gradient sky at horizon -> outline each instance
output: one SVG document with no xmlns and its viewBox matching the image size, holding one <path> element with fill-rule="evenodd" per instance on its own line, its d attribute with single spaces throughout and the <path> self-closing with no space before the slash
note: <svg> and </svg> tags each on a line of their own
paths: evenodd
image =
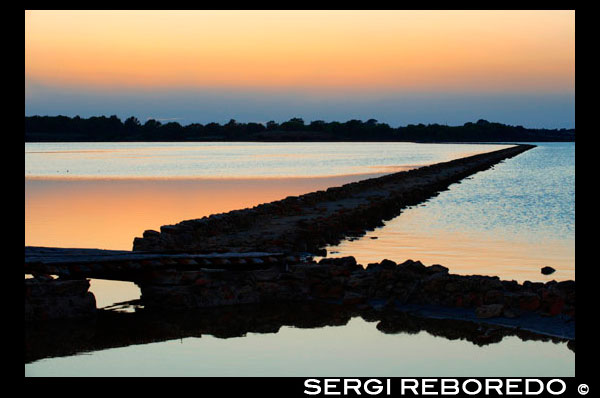
<svg viewBox="0 0 600 398">
<path fill-rule="evenodd" d="M 25 11 L 25 73 L 26 115 L 117 115 L 123 119 L 133 115 L 143 121 L 150 118 L 188 123 L 226 122 L 231 118 L 245 122 L 283 121 L 295 117 L 313 120 L 377 119 L 395 126 L 413 123 L 438 123 L 455 125 L 482 119 L 529 127 L 574 128 L 575 11 L 206 11 Z"/>
</svg>

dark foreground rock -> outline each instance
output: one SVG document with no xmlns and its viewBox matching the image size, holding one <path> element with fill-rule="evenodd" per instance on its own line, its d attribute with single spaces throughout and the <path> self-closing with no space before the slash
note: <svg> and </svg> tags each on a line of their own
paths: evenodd
<svg viewBox="0 0 600 398">
<path fill-rule="evenodd" d="M 143 303 L 147 308 L 169 310 L 208 308 L 233 305 L 290 302 L 330 302 L 348 306 L 359 306 L 368 303 L 383 307 L 413 304 L 438 306 L 442 308 L 464 308 L 480 319 L 502 318 L 515 319 L 528 312 L 546 316 L 560 315 L 571 319 L 575 318 L 575 281 L 541 283 L 504 281 L 496 277 L 472 275 L 466 276 L 450 274 L 447 267 L 437 264 L 426 266 L 418 261 L 408 260 L 400 264 L 388 259 L 362 266 L 353 257 L 325 258 L 318 262 L 289 255 L 262 255 L 258 257 L 231 257 L 165 258 L 154 260 L 105 262 L 88 265 L 76 262 L 72 264 L 33 264 L 28 268 L 57 272 L 60 279 L 53 279 L 42 274 L 35 278 L 25 280 L 26 319 L 31 321 L 91 316 L 94 311 L 94 296 L 88 292 L 89 284 L 85 277 L 133 281 L 140 287 Z"/>
<path fill-rule="evenodd" d="M 25 279 L 25 321 L 44 321 L 56 319 L 82 319 L 94 317 L 96 313 L 96 301 L 93 293 L 88 291 L 90 285 L 88 280 L 69 280 L 55 279 L 45 276 L 41 276 L 29 279 Z"/>
<path fill-rule="evenodd" d="M 575 281 L 541 283 L 505 281 L 495 277 L 474 275 L 466 276 L 449 274 L 448 269 L 440 265 L 425 266 L 421 262 L 409 260 L 399 264 L 387 259 L 380 262 L 370 264 L 365 268 L 352 257 L 322 259 L 319 263 L 312 261 L 291 263 L 281 266 L 247 271 L 218 269 L 207 269 L 195 271 L 171 271 L 153 279 L 138 282 L 142 295 L 142 301 L 147 308 L 170 309 L 202 308 L 242 304 L 276 303 L 281 302 L 321 301 L 353 306 L 375 301 L 381 302 L 383 306 L 410 304 L 431 305 L 453 308 L 469 308 L 479 318 L 492 318 L 496 317 L 517 318 L 525 313 L 534 313 L 544 316 L 562 315 L 570 319 L 575 318 Z"/>
</svg>

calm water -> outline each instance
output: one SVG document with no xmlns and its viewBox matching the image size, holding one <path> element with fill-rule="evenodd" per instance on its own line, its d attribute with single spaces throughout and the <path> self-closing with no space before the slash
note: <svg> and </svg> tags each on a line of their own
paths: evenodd
<svg viewBox="0 0 600 398">
<path fill-rule="evenodd" d="M 338 255 L 354 255 L 360 263 L 367 264 L 387 257 L 393 260 L 411 258 L 427 264 L 439 263 L 449 267 L 452 272 L 462 274 L 480 274 L 497 275 L 504 279 L 542 281 L 575 279 L 574 245 L 575 241 L 575 143 L 537 143 L 537 147 L 499 164 L 490 170 L 476 174 L 456 184 L 424 204 L 405 210 L 401 216 L 387 222 L 385 227 L 370 232 L 363 239 L 343 242 L 339 245 L 327 248 L 329 252 Z M 545 276 L 540 274 L 540 268 L 549 265 L 557 270 L 553 275 Z"/>
<path fill-rule="evenodd" d="M 66 357 L 43 359 L 25 365 L 26 376 L 274 376 L 316 376 L 320 377 L 351 376 L 375 377 L 412 376 L 517 376 L 521 377 L 552 376 L 563 377 L 574 376 L 574 353 L 567 348 L 566 343 L 523 341 L 517 337 L 506 337 L 499 343 L 480 347 L 462 339 L 452 340 L 432 335 L 424 331 L 416 333 L 385 334 L 376 329 L 376 323 L 353 317 L 345 326 L 328 326 L 313 329 L 284 326 L 276 333 L 247 333 L 244 337 L 220 338 L 209 335 L 110 349 Z"/>
<path fill-rule="evenodd" d="M 139 236 L 147 229 L 158 229 L 163 225 L 246 207 L 347 183 L 389 172 L 447 160 L 503 147 L 496 145 L 423 145 L 406 143 L 195 143 L 26 143 L 25 148 L 25 233 L 26 245 L 73 247 L 88 247 L 131 250 L 134 236 Z"/>
<path fill-rule="evenodd" d="M 86 177 L 105 178 L 109 177 L 188 178 L 316 177 L 374 173 L 395 171 L 396 166 L 419 166 L 448 160 L 507 146 L 495 145 L 463 144 L 458 145 L 397 143 L 208 143 L 25 143 L 25 177 Z"/>
<path fill-rule="evenodd" d="M 400 170 L 502 148 L 498 145 L 384 143 L 189 143 L 73 143 L 65 144 L 25 144 L 26 201 L 25 206 L 26 245 L 130 249 L 134 237 L 165 224 L 244 207 Z M 502 342 L 481 348 L 463 340 L 449 340 L 422 332 L 414 334 L 385 335 L 376 330 L 374 324 L 354 317 L 346 326 L 304 329 L 283 326 L 277 334 L 250 334 L 241 338 L 219 339 L 207 336 L 96 351 L 90 354 L 40 360 L 25 366 L 26 375 L 309 375 L 474 375 L 565 376 L 574 375 L 574 354 L 563 344 L 523 341 L 516 337 L 505 338 Z M 346 241 L 327 250 L 334 255 L 354 255 L 362 264 L 387 258 L 400 262 L 410 258 L 429 264 L 440 263 L 461 274 L 492 274 L 516 280 L 574 279 L 574 143 L 548 143 L 540 146 L 465 180 L 422 205 L 405 210 L 403 214 L 360 240 Z M 139 290 L 132 284 L 92 280 L 99 307 L 139 297 Z M 540 266 L 551 265 L 558 271 L 549 278 L 539 274 Z"/>
</svg>

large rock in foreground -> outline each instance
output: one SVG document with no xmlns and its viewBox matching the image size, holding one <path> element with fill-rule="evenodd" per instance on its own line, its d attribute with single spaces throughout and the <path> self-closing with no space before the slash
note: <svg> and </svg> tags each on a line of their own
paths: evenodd
<svg viewBox="0 0 600 398">
<path fill-rule="evenodd" d="M 351 306 L 360 305 L 366 302 L 380 302 L 387 306 L 407 304 L 430 305 L 449 307 L 472 308 L 478 318 L 504 317 L 511 318 L 519 317 L 523 313 L 535 313 L 546 316 L 563 315 L 573 319 L 575 315 L 575 281 L 541 283 L 504 281 L 496 277 L 473 275 L 466 276 L 449 274 L 447 268 L 440 265 L 425 266 L 421 262 L 408 260 L 400 264 L 387 260 L 370 264 L 365 268 L 352 257 L 322 259 L 319 263 L 309 261 L 264 269 L 243 271 L 209 269 L 163 273 L 159 277 L 138 282 L 142 293 L 142 301 L 147 308 L 179 309 L 202 308 L 241 304 L 275 303 L 290 301 L 325 301 Z"/>
</svg>

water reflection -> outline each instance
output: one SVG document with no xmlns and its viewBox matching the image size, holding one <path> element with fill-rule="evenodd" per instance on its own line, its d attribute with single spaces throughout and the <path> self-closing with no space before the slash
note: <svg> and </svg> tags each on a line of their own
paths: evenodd
<svg viewBox="0 0 600 398">
<path fill-rule="evenodd" d="M 449 341 L 457 340 L 481 347 L 502 342 L 508 336 L 518 337 L 521 341 L 551 342 L 566 345 L 566 339 L 553 338 L 522 330 L 460 320 L 424 318 L 393 310 L 377 309 L 367 306 L 357 308 L 325 303 L 279 303 L 255 305 L 243 305 L 177 312 L 163 312 L 146 310 L 140 306 L 139 299 L 114 305 L 109 309 L 99 310 L 97 319 L 89 321 L 57 321 L 28 324 L 25 331 L 25 362 L 30 363 L 44 358 L 61 357 L 122 347 L 209 335 L 221 339 L 228 339 L 255 334 L 278 334 L 282 328 L 319 329 L 317 335 L 322 336 L 321 328 L 335 326 L 348 326 L 351 320 L 358 318 L 367 322 L 376 322 L 376 329 L 383 334 L 408 336 L 425 332 L 430 336 L 441 337 Z M 574 344 L 568 344 L 569 349 L 574 352 Z M 344 336 L 344 328 L 340 332 L 340 339 Z"/>
<path fill-rule="evenodd" d="M 574 376 L 574 346 L 563 341 L 517 330 L 460 321 L 421 318 L 402 313 L 347 308 L 322 304 L 233 307 L 182 313 L 156 313 L 128 304 L 101 311 L 94 322 L 52 322 L 26 327 L 26 375 L 134 375 L 251 376 L 262 375 L 463 376 Z M 491 172 L 479 173 L 421 207 L 408 210 L 385 228 L 376 231 L 338 251 L 346 251 L 364 265 L 387 257 L 400 263 L 410 257 L 428 264 L 440 263 L 451 268 L 451 272 L 501 275 L 502 279 L 540 280 L 539 267 L 552 264 L 558 271 L 548 279 L 571 279 L 574 268 L 574 191 L 573 144 L 541 146 L 494 168 Z M 365 174 L 325 178 L 247 179 L 176 179 L 169 173 L 169 179 L 46 179 L 26 178 L 26 245 L 131 249 L 132 240 L 145 229 L 240 208 L 363 179 Z M 53 166 L 56 173 L 76 163 L 96 172 L 96 165 L 111 165 L 103 156 L 90 163 L 88 153 L 64 160 L 64 154 L 52 154 L 60 158 L 46 164 L 41 154 L 26 154 L 26 165 Z M 91 281 L 100 306 L 140 295 L 136 287 Z M 212 164 L 214 173 L 225 171 L 231 176 L 253 174 L 247 162 L 221 170 L 213 164 L 229 164 L 234 157 L 204 153 L 202 162 L 192 153 L 183 164 L 194 165 Z M 169 165 L 187 175 L 179 156 L 171 156 L 158 163 L 123 156 L 120 168 L 135 172 L 134 164 Z M 306 170 L 281 161 L 280 146 L 261 153 L 262 170 L 270 171 L 273 164 L 262 162 L 269 159 L 277 159 L 280 174 Z M 381 171 L 383 166 L 401 164 L 396 157 L 372 164 L 367 160 L 382 154 L 367 145 L 359 170 Z M 315 161 L 330 156 L 326 151 L 311 159 L 312 167 L 331 174 L 329 163 Z M 341 169 L 346 173 L 357 166 L 354 157 L 345 153 Z M 26 176 L 50 175 L 42 170 L 26 170 Z M 432 159 L 410 159 L 409 165 Z"/>
<path fill-rule="evenodd" d="M 493 275 L 505 279 L 540 281 L 575 279 L 575 143 L 536 143 L 537 147 L 496 165 L 490 170 L 472 175 L 451 186 L 434 198 L 420 205 L 405 209 L 400 216 L 385 222 L 385 226 L 370 232 L 362 239 L 347 240 L 327 248 L 333 256 L 354 256 L 359 263 L 366 264 L 388 258 L 396 261 L 419 260 L 426 264 L 441 264 L 449 268 L 450 272 L 465 275 L 474 274 Z M 551 276 L 541 275 L 540 270 L 545 265 L 557 269 Z"/>
<path fill-rule="evenodd" d="M 380 175 L 367 174 L 317 178 L 255 179 L 46 179 L 25 178 L 26 199 L 25 204 L 25 246 L 38 246 L 131 250 L 134 237 L 139 236 L 147 229 L 159 229 L 161 225 L 174 224 L 187 219 L 194 219 L 213 214 L 254 206 L 267 202 L 364 179 Z"/>
<path fill-rule="evenodd" d="M 161 177 L 176 178 L 181 177 L 226 178 L 334 176 L 370 172 L 385 172 L 389 166 L 424 165 L 508 147 L 505 145 L 471 144 L 424 144 L 389 142 L 342 142 L 330 143 L 316 142 L 283 143 L 209 142 L 169 143 L 120 142 L 116 143 L 25 143 L 25 176 L 50 177 L 56 176 L 71 177 L 147 177 L 152 178 Z"/>
<path fill-rule="evenodd" d="M 139 287 L 135 283 L 129 282 L 99 279 L 89 278 L 90 286 L 89 290 L 93 293 L 96 299 L 96 304 L 97 308 L 112 307 L 115 303 L 136 300 L 141 297 L 141 292 Z"/>
</svg>

